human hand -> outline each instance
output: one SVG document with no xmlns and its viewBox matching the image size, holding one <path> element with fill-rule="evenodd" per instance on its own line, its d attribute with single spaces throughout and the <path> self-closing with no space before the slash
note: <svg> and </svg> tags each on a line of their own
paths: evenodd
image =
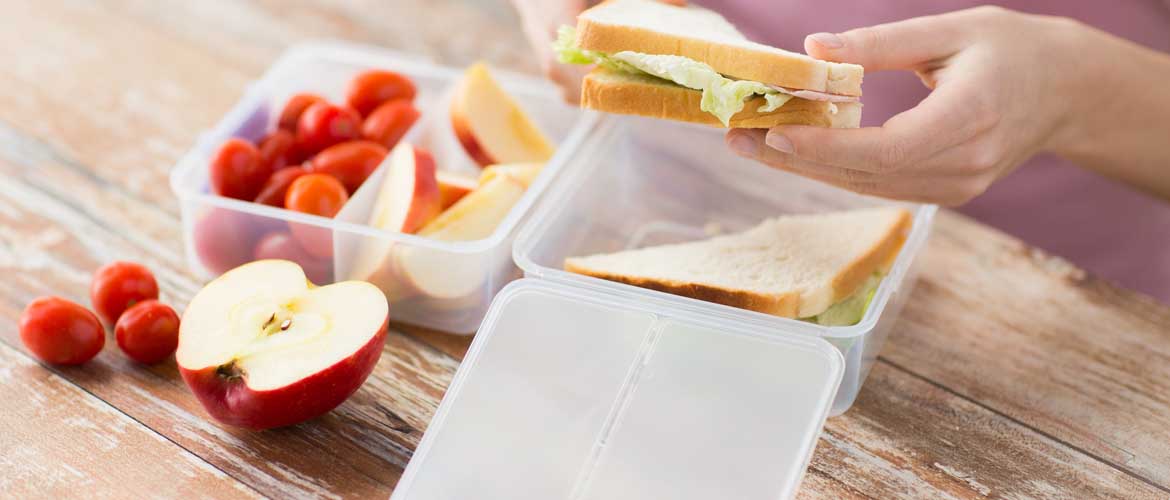
<svg viewBox="0 0 1170 500">
<path fill-rule="evenodd" d="M 815 58 L 863 65 L 867 71 L 913 70 L 933 92 L 914 108 L 894 116 L 880 127 L 833 129 L 805 126 L 780 126 L 767 131 L 743 129 L 729 131 L 725 140 L 734 151 L 772 166 L 855 191 L 891 198 L 954 205 L 964 204 L 1038 151 L 1052 149 L 1054 138 L 1062 136 L 1066 118 L 1093 97 L 1077 75 L 1084 71 L 1082 46 L 1089 29 L 1071 20 L 1023 14 L 994 7 L 982 7 L 935 16 L 923 17 L 836 34 L 813 34 L 805 39 L 805 50 Z"/>
<path fill-rule="evenodd" d="M 577 103 L 580 98 L 582 78 L 592 69 L 586 66 L 559 64 L 550 45 L 556 36 L 557 29 L 563 25 L 576 26 L 576 16 L 594 2 L 583 0 L 511 0 L 521 19 L 522 27 L 537 57 L 545 76 L 562 89 L 566 102 Z M 674 5 L 686 5 L 686 0 L 659 0 Z"/>
</svg>

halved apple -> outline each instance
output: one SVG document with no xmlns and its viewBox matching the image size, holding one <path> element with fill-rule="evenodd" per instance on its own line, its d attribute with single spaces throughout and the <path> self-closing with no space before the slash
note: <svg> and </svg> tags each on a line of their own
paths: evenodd
<svg viewBox="0 0 1170 500">
<path fill-rule="evenodd" d="M 260 260 L 235 268 L 209 283 L 191 301 L 182 317 L 176 358 L 181 376 L 211 416 L 222 423 L 259 430 L 295 424 L 322 415 L 338 406 L 357 390 L 372 371 L 381 354 L 388 326 L 388 306 L 384 295 L 369 282 L 347 281 L 316 288 L 296 263 L 282 260 Z"/>
<path fill-rule="evenodd" d="M 440 205 L 442 210 L 448 208 L 478 186 L 479 182 L 475 177 L 447 171 L 438 171 L 436 174 L 440 195 Z"/>
<path fill-rule="evenodd" d="M 512 177 L 521 182 L 527 189 L 543 169 L 544 163 L 517 163 L 515 164 L 499 164 L 486 167 L 481 174 L 478 183 L 482 185 L 499 175 L 507 175 Z"/>
<path fill-rule="evenodd" d="M 523 110 L 497 83 L 491 75 L 486 64 L 476 63 L 467 69 L 463 78 L 456 88 L 453 97 L 450 111 L 453 133 L 469 155 L 482 167 L 497 163 L 544 162 L 551 158 L 554 147 Z"/>
</svg>

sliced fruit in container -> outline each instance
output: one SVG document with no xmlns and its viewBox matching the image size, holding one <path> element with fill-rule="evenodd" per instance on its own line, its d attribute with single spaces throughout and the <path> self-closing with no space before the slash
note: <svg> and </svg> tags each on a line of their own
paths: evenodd
<svg viewBox="0 0 1170 500">
<path fill-rule="evenodd" d="M 450 112 L 453 133 L 469 155 L 482 167 L 498 163 L 547 162 L 554 152 L 554 146 L 512 97 L 501 88 L 491 75 L 486 64 L 478 63 L 467 69 L 465 75 L 456 88 L 452 97 Z"/>
<path fill-rule="evenodd" d="M 414 233 L 438 215 L 441 209 L 439 185 L 437 181 L 434 160 L 427 150 L 408 144 L 401 144 L 386 158 L 386 167 L 368 223 L 372 227 L 393 232 Z M 391 253 L 392 241 L 369 237 L 363 239 L 350 273 L 351 278 L 370 281 L 383 288 L 395 288 L 395 283 Z"/>
<path fill-rule="evenodd" d="M 368 282 L 348 281 L 316 288 L 296 263 L 280 260 L 262 260 L 236 268 L 207 284 L 191 301 L 183 315 L 176 358 L 183 379 L 211 416 L 222 423 L 259 430 L 296 424 L 331 411 L 356 392 L 374 368 L 382 352 L 389 316 L 385 296 Z"/>
<path fill-rule="evenodd" d="M 479 185 L 479 180 L 472 176 L 448 171 L 437 171 L 436 176 L 440 193 L 440 207 L 444 210 L 453 205 L 473 190 Z"/>
<path fill-rule="evenodd" d="M 285 207 L 290 210 L 308 214 L 331 218 L 337 214 L 348 200 L 348 195 L 343 184 L 332 176 L 325 174 L 309 173 L 298 178 L 289 186 L 285 199 Z M 331 258 L 333 254 L 333 242 L 331 229 L 317 224 L 290 221 L 288 223 L 291 233 L 308 253 L 316 257 Z"/>
<path fill-rule="evenodd" d="M 499 164 L 489 166 L 483 170 L 477 182 L 481 185 L 485 184 L 497 176 L 502 175 L 507 175 L 512 177 L 521 182 L 525 187 L 529 187 L 542 170 L 545 163 L 518 163 L 516 164 Z"/>
</svg>

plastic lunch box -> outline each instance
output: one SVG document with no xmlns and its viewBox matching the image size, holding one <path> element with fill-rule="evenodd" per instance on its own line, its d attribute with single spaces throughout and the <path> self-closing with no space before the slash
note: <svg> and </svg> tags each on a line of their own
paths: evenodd
<svg viewBox="0 0 1170 500">
<path fill-rule="evenodd" d="M 188 255 L 193 268 L 210 276 L 220 270 L 206 264 L 196 226 L 204 216 L 250 228 L 234 237 L 246 239 L 274 224 L 311 224 L 330 231 L 334 245 L 333 272 L 343 278 L 347 257 L 364 238 L 379 238 L 442 256 L 445 268 L 483 280 L 469 298 L 414 298 L 390 305 L 396 320 L 456 332 L 480 329 L 394 493 L 394 499 L 786 498 L 795 494 L 826 417 L 849 409 L 916 280 L 915 257 L 925 242 L 936 207 L 901 204 L 914 212 L 914 224 L 903 248 L 860 323 L 850 327 L 823 327 L 568 273 L 561 270 L 564 257 L 695 239 L 745 229 L 768 217 L 788 213 L 811 213 L 892 203 L 845 192 L 724 154 L 721 131 L 685 124 L 629 117 L 604 117 L 565 108 L 547 85 L 498 71 L 499 79 L 561 146 L 541 176 L 491 239 L 448 245 L 361 226 L 373 196 L 364 186 L 334 221 L 212 196 L 207 193 L 205 167 L 211 150 L 231 134 L 254 138 L 271 119 L 268 113 L 294 91 L 316 91 L 335 99 L 352 73 L 367 67 L 385 67 L 409 74 L 419 87 L 423 120 L 403 140 L 433 149 L 439 168 L 474 168 L 444 128 L 447 119 L 443 93 L 459 71 L 414 62 L 377 50 L 335 45 L 316 45 L 290 50 L 176 169 L 171 181 L 181 200 Z M 517 264 L 527 276 L 504 287 L 516 274 Z"/>
<path fill-rule="evenodd" d="M 372 208 L 383 171 L 376 171 L 353 196 L 334 220 L 217 196 L 209 192 L 207 167 L 214 152 L 230 136 L 256 140 L 272 129 L 282 106 L 294 93 L 312 92 L 341 103 L 347 83 L 357 72 L 372 68 L 392 69 L 411 77 L 418 89 L 416 105 L 423 115 L 402 141 L 424 147 L 433 153 L 437 168 L 477 174 L 479 170 L 458 143 L 449 126 L 449 92 L 463 70 L 435 65 L 398 53 L 350 44 L 328 42 L 301 45 L 286 52 L 211 131 L 201 136 L 194 148 L 182 158 L 172 172 L 171 185 L 179 200 L 189 267 L 208 279 L 249 260 L 255 243 L 266 234 L 291 228 L 312 231 L 333 247 L 333 258 L 303 264 L 310 279 L 319 285 L 349 278 L 350 265 L 362 245 L 377 245 L 442 263 L 442 271 L 456 280 L 448 286 L 461 292 L 447 296 L 388 296 L 394 321 L 466 335 L 476 331 L 494 295 L 506 284 L 520 275 L 511 257 L 511 244 L 531 207 L 598 117 L 564 104 L 558 91 L 542 81 L 499 70 L 492 71 L 501 85 L 512 95 L 559 147 L 557 153 L 491 236 L 477 241 L 443 242 L 375 229 L 365 224 Z M 410 288 L 401 282 L 375 283 L 387 291 Z"/>
<path fill-rule="evenodd" d="M 489 499 L 789 498 L 796 493 L 826 417 L 849 408 L 916 280 L 915 258 L 927 237 L 936 206 L 901 204 L 914 212 L 913 228 L 860 324 L 849 327 L 822 327 L 561 271 L 564 257 L 688 240 L 744 229 L 777 214 L 838 210 L 894 203 L 854 195 L 722 153 L 722 132 L 708 128 L 629 117 L 608 117 L 595 128 L 555 181 L 514 244 L 514 258 L 527 276 L 504 289 L 497 297 L 394 493 L 393 500 L 478 498 Z"/>
</svg>

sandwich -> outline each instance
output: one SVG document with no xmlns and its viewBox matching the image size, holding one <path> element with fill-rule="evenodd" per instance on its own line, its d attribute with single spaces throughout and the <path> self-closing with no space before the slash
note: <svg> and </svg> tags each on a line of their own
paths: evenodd
<svg viewBox="0 0 1170 500">
<path fill-rule="evenodd" d="M 566 271 L 787 318 L 796 318 L 826 326 L 844 326 L 856 324 L 863 318 L 879 284 L 892 265 L 904 242 L 912 222 L 911 214 L 903 208 L 884 207 L 822 214 L 782 216 L 770 219 L 744 232 L 719 236 L 705 240 L 569 258 L 563 263 Z"/>
<path fill-rule="evenodd" d="M 598 66 L 582 81 L 582 107 L 613 113 L 638 115 L 717 126 L 741 128 L 767 128 L 788 123 L 843 128 L 859 126 L 861 110 L 859 101 L 864 70 L 860 65 L 828 62 L 750 41 L 719 14 L 695 6 L 677 7 L 651 0 L 609 0 L 579 14 L 576 28 L 565 26 L 560 29 L 554 47 L 559 61 L 568 64 L 590 64 Z"/>
</svg>

